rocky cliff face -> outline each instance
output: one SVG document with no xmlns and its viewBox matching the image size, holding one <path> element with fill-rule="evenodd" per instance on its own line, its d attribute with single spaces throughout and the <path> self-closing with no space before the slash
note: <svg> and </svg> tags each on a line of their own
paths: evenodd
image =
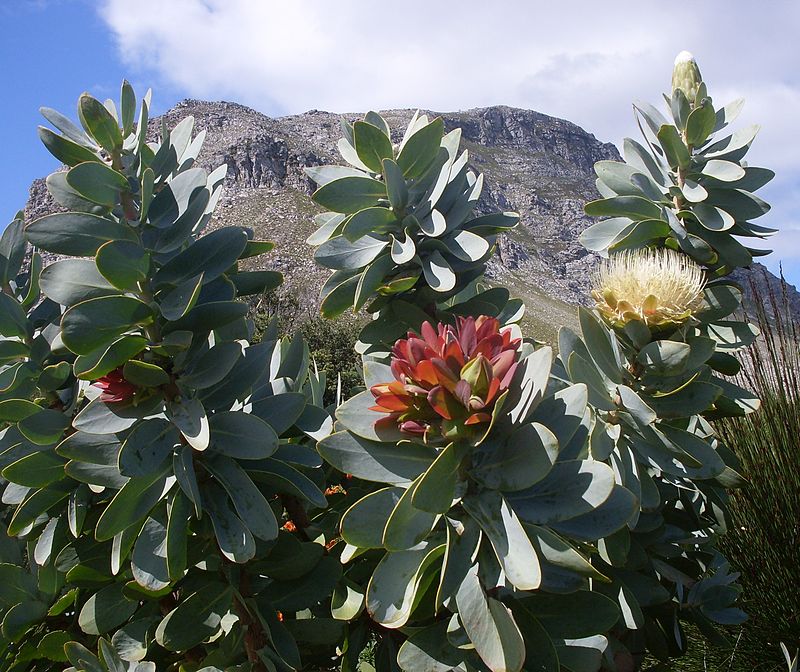
<svg viewBox="0 0 800 672">
<path fill-rule="evenodd" d="M 613 144 L 604 143 L 574 124 L 532 111 L 499 106 L 452 113 L 440 113 L 447 129 L 462 128 L 462 147 L 469 150 L 472 168 L 485 174 L 485 186 L 478 210 L 515 210 L 521 214 L 521 225 L 501 241 L 496 258 L 490 263 L 489 275 L 505 283 L 526 302 L 540 336 L 551 337 L 557 324 L 574 322 L 573 304 L 586 301 L 589 276 L 596 259 L 577 243 L 578 234 L 592 222 L 583 212 L 584 202 L 596 198 L 592 166 L 598 160 L 620 158 Z M 215 218 L 215 225 L 238 224 L 252 227 L 261 237 L 275 241 L 276 249 L 266 261 L 271 267 L 285 272 L 288 288 L 298 294 L 302 304 L 311 308 L 328 272 L 315 266 L 311 248 L 303 241 L 315 229 L 311 220 L 317 210 L 308 198 L 314 187 L 303 171 L 303 167 L 340 161 L 335 145 L 340 136 L 339 115 L 313 110 L 303 114 L 273 119 L 237 103 L 185 100 L 163 115 L 169 128 L 187 116 L 194 116 L 196 130 L 205 129 L 208 135 L 199 161 L 209 170 L 223 163 L 228 166 L 226 189 Z M 34 218 L 54 209 L 41 180 L 34 182 L 27 208 L 27 215 Z M 382 112 L 399 140 L 413 110 L 393 110 Z M 153 133 L 160 127 L 161 118 L 151 120 Z M 775 276 L 758 277 L 760 282 L 777 282 Z M 792 293 L 800 314 L 800 294 Z M 346 114 L 352 121 L 362 115 Z"/>
</svg>

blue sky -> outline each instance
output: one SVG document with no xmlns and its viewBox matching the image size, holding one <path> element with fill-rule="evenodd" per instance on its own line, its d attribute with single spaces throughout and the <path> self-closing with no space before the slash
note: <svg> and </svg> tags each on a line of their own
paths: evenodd
<svg viewBox="0 0 800 672">
<path fill-rule="evenodd" d="M 763 127 L 750 155 L 751 164 L 774 168 L 779 177 L 762 192 L 774 209 L 757 223 L 781 229 L 768 245 L 777 251 L 765 261 L 775 271 L 781 263 L 790 282 L 800 281 L 800 151 L 795 124 L 800 103 L 800 3 L 794 0 L 753 3 L 747 0 L 714 0 L 673 6 L 629 0 L 566 0 L 560 3 L 528 0 L 502 0 L 488 8 L 483 0 L 440 1 L 406 0 L 401 4 L 357 0 L 0 0 L 0 83 L 6 95 L 0 137 L 5 153 L 0 174 L 0 227 L 24 204 L 31 179 L 51 173 L 56 164 L 38 142 L 39 105 L 51 106 L 74 117 L 76 97 L 86 89 L 99 98 L 117 97 L 122 77 L 127 77 L 140 94 L 152 85 L 155 114 L 188 97 L 241 102 L 271 115 L 298 113 L 314 108 L 338 112 L 397 107 L 422 107 L 446 111 L 503 103 L 573 120 L 602 140 L 619 144 L 624 136 L 637 134 L 629 104 L 640 98 L 657 104 L 669 81 L 673 57 L 684 48 L 695 53 L 717 105 L 743 95 L 748 100 L 740 124 L 761 123 Z"/>
</svg>

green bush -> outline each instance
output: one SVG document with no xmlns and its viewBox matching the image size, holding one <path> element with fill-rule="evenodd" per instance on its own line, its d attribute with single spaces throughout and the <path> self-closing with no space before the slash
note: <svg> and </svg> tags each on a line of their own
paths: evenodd
<svg viewBox="0 0 800 672">
<path fill-rule="evenodd" d="M 351 371 L 351 331 L 314 320 L 298 324 L 291 297 L 269 298 L 282 279 L 275 271 L 243 271 L 249 260 L 272 247 L 236 225 L 207 232 L 226 172 L 194 166 L 203 139 L 188 118 L 148 139 L 149 93 L 139 105 L 125 82 L 119 103 L 80 96 L 78 126 L 52 109 L 42 111 L 57 131 L 39 129 L 46 148 L 69 167 L 48 177 L 48 190 L 67 211 L 9 225 L 0 240 L 0 465 L 4 487 L 0 552 L 0 670 L 19 672 L 72 665 L 69 672 L 284 672 L 327 669 L 364 670 L 367 657 L 380 672 L 594 672 L 639 670 L 648 651 L 664 665 L 686 651 L 685 622 L 716 638 L 719 626 L 741 623 L 736 576 L 716 548 L 726 523 L 727 489 L 741 484 L 734 459 L 710 422 L 757 411 L 759 399 L 723 376 L 739 370 L 736 355 L 758 332 L 736 317 L 742 290 L 726 276 L 753 257 L 738 239 L 766 234 L 748 222 L 769 208 L 753 193 L 772 173 L 742 165 L 753 132 L 713 138 L 731 122 L 741 104 L 715 109 L 693 60 L 679 59 L 668 115 L 640 105 L 647 147 L 626 140 L 626 162 L 601 162 L 596 168 L 601 199 L 586 205 L 587 213 L 611 217 L 590 228 L 582 239 L 609 258 L 595 280 L 595 310 L 579 309 L 580 334 L 561 329 L 558 352 L 521 334 L 524 305 L 502 287 L 486 289 L 482 278 L 498 236 L 518 223 L 516 213 L 473 214 L 484 183 L 460 148 L 460 129 L 445 132 L 443 121 L 416 114 L 399 143 L 380 114 L 343 125 L 339 149 L 348 166 L 318 166 L 307 172 L 319 184 L 315 259 L 333 272 L 322 289 L 322 316 L 363 310 L 371 315 L 355 340 L 366 388 L 326 411 L 324 379 Z M 282 315 L 308 334 L 324 372 L 313 369 L 308 342 L 278 336 Z M 267 296 L 259 336 L 244 297 Z M 32 246 L 65 257 L 45 267 Z"/>
</svg>

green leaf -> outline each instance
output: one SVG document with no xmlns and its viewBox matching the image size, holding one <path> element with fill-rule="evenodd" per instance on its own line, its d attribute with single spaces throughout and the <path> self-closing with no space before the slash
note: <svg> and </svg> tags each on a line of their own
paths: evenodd
<svg viewBox="0 0 800 672">
<path fill-rule="evenodd" d="M 370 493 L 351 506 L 342 516 L 340 525 L 342 538 L 349 544 L 358 548 L 383 548 L 383 531 L 392 512 L 405 491 L 397 487 L 389 487 Z"/>
<path fill-rule="evenodd" d="M 150 266 L 150 255 L 138 244 L 128 241 L 109 241 L 98 249 L 95 260 L 97 268 L 104 278 L 115 287 L 122 290 L 136 289 L 139 282 L 144 280 L 148 277 Z"/>
<path fill-rule="evenodd" d="M 524 640 L 512 616 L 501 602 L 486 596 L 477 576 L 477 567 L 474 567 L 467 575 L 456 595 L 459 617 L 464 628 L 477 653 L 492 672 L 518 672 L 522 670 L 526 655 Z"/>
<path fill-rule="evenodd" d="M 547 528 L 526 524 L 525 529 L 537 552 L 543 560 L 557 567 L 603 582 L 608 582 L 610 579 L 602 574 L 599 570 L 592 565 L 589 558 L 585 557 L 572 546 Z"/>
<path fill-rule="evenodd" d="M 402 171 L 396 162 L 389 158 L 383 160 L 382 165 L 382 171 L 386 182 L 388 199 L 392 209 L 396 213 L 403 213 L 408 204 L 409 194 L 407 185 Z"/>
<path fill-rule="evenodd" d="M 339 270 L 353 270 L 364 267 L 375 259 L 388 244 L 389 242 L 365 235 L 354 241 L 349 241 L 343 236 L 338 236 L 329 240 L 321 245 L 315 252 L 314 257 L 317 262 L 328 268 Z"/>
<path fill-rule="evenodd" d="M 172 321 L 176 321 L 183 317 L 193 309 L 197 302 L 203 287 L 204 275 L 202 273 L 197 276 L 182 282 L 175 287 L 159 293 L 157 297 L 161 314 L 168 320 Z"/>
<path fill-rule="evenodd" d="M 2 621 L 2 634 L 5 639 L 11 642 L 16 642 L 22 639 L 30 629 L 44 619 L 47 613 L 48 605 L 38 600 L 26 600 L 11 607 L 5 614 Z"/>
<path fill-rule="evenodd" d="M 462 460 L 467 450 L 465 445 L 457 443 L 452 443 L 440 451 L 435 461 L 418 480 L 412 496 L 412 503 L 415 508 L 431 513 L 445 513 L 450 509 L 455 495 L 456 486 L 459 479 L 459 471 Z"/>
<path fill-rule="evenodd" d="M 171 466 L 169 464 L 157 472 L 147 476 L 132 478 L 119 490 L 100 516 L 95 529 L 95 538 L 99 541 L 109 540 L 117 534 L 141 521 L 163 497 L 166 483 L 166 478 Z"/>
<path fill-rule="evenodd" d="M 345 177 L 368 177 L 363 170 L 347 166 L 331 165 L 325 165 L 321 166 L 312 166 L 303 168 L 303 172 L 319 187 L 323 186 L 338 179 Z"/>
<path fill-rule="evenodd" d="M 127 80 L 123 80 L 121 87 L 120 102 L 120 118 L 122 123 L 123 135 L 127 137 L 132 132 L 136 108 L 136 98 L 133 88 Z"/>
<path fill-rule="evenodd" d="M 219 481 L 228 494 L 239 516 L 255 537 L 268 541 L 274 539 L 278 536 L 278 525 L 274 514 L 263 494 L 259 490 L 245 471 L 233 460 L 224 456 L 214 456 L 204 463 L 213 476 Z"/>
<path fill-rule="evenodd" d="M 75 359 L 74 370 L 76 377 L 85 380 L 96 380 L 121 366 L 145 349 L 148 340 L 142 336 L 135 336 L 127 335 L 114 341 L 104 349 L 101 347 L 87 355 L 80 355 Z"/>
<path fill-rule="evenodd" d="M 450 253 L 458 259 L 468 262 L 476 262 L 481 260 L 490 251 L 490 244 L 486 239 L 471 232 L 465 230 L 461 230 L 454 233 L 443 241 L 448 245 Z"/>
<path fill-rule="evenodd" d="M 381 173 L 383 159 L 393 159 L 393 153 L 391 139 L 382 131 L 370 123 L 357 120 L 353 125 L 353 132 L 354 146 L 360 160 L 371 170 L 376 173 Z"/>
<path fill-rule="evenodd" d="M 197 645 L 218 631 L 222 618 L 229 610 L 233 595 L 233 588 L 226 584 L 210 582 L 187 597 L 160 622 L 155 632 L 155 638 L 158 644 L 170 651 L 185 651 Z"/>
<path fill-rule="evenodd" d="M 211 434 L 211 447 L 214 452 L 238 459 L 251 460 L 256 460 L 268 457 L 274 453 L 278 446 L 278 437 L 272 427 L 255 415 L 245 413 L 241 411 L 227 411 L 213 414 L 209 419 L 209 426 Z"/>
<path fill-rule="evenodd" d="M 613 470 L 603 463 L 583 460 L 567 460 L 555 464 L 548 475 L 541 481 L 529 489 L 513 493 L 508 496 L 509 502 L 518 515 L 528 522 L 536 524 L 547 524 L 572 518 L 588 512 L 601 505 L 611 494 L 615 483 Z"/>
<path fill-rule="evenodd" d="M 94 350 L 109 344 L 124 332 L 138 325 L 145 325 L 152 322 L 154 316 L 151 308 L 143 302 L 130 296 L 107 296 L 87 300 L 75 305 L 66 311 L 61 321 L 61 334 L 64 345 L 77 354 L 88 354 Z"/>
<path fill-rule="evenodd" d="M 123 139 L 117 121 L 101 102 L 84 92 L 79 99 L 78 110 L 80 120 L 85 130 L 108 152 L 112 152 L 122 147 Z"/>
<path fill-rule="evenodd" d="M 234 265 L 246 247 L 247 236 L 244 230 L 238 227 L 225 227 L 211 232 L 198 239 L 186 249 L 174 257 L 159 270 L 155 277 L 156 286 L 171 285 L 178 285 L 203 273 L 204 282 L 207 283 L 217 278 Z"/>
<path fill-rule="evenodd" d="M 91 635 L 101 635 L 115 628 L 129 619 L 137 609 L 137 603 L 127 599 L 123 594 L 123 584 L 119 583 L 107 586 L 89 597 L 79 613 L 78 622 L 84 633 Z"/>
<path fill-rule="evenodd" d="M 426 541 L 411 550 L 386 553 L 377 566 L 367 588 L 366 599 L 366 608 L 376 622 L 388 628 L 399 628 L 404 626 L 409 619 L 424 571 L 443 554 L 445 545 Z"/>
<path fill-rule="evenodd" d="M 718 350 L 735 350 L 740 348 L 749 346 L 760 333 L 758 328 L 754 325 L 743 322 L 722 320 L 709 325 L 705 327 L 708 336 L 712 338 L 716 341 Z"/>
<path fill-rule="evenodd" d="M 708 159 L 716 158 L 726 160 L 737 161 L 741 159 L 749 148 L 760 129 L 759 125 L 753 125 L 739 129 L 730 136 L 716 142 L 702 152 L 703 156 Z"/>
<path fill-rule="evenodd" d="M 521 425 L 508 436 L 495 439 L 492 436 L 474 452 L 472 475 L 487 488 L 504 492 L 524 490 L 545 478 L 557 459 L 559 449 L 558 438 L 544 425 L 536 422 Z"/>
<path fill-rule="evenodd" d="M 508 580 L 519 590 L 536 590 L 541 586 L 542 574 L 538 556 L 520 521 L 505 499 L 498 492 L 484 491 L 476 495 L 467 496 L 461 501 L 464 508 L 478 524 L 490 541 L 500 564 Z"/>
<path fill-rule="evenodd" d="M 323 287 L 320 295 L 321 299 L 320 312 L 323 317 L 331 319 L 339 315 L 353 305 L 361 274 L 357 271 L 337 271 L 333 273 Z"/>
<path fill-rule="evenodd" d="M 631 415 L 640 426 L 653 424 L 659 418 L 654 410 L 644 402 L 640 396 L 630 388 L 621 384 L 618 388 L 618 392 L 620 399 L 620 403 Z"/>
<path fill-rule="evenodd" d="M 126 177 L 106 164 L 91 160 L 79 164 L 70 169 L 65 177 L 68 185 L 86 199 L 90 201 L 110 208 L 115 206 L 120 200 L 120 191 L 129 191 L 129 185 Z"/>
<path fill-rule="evenodd" d="M 322 186 L 312 195 L 312 199 L 321 206 L 334 212 L 350 214 L 366 208 L 378 205 L 378 200 L 387 199 L 386 184 L 368 177 L 350 176 L 337 179 Z"/>
<path fill-rule="evenodd" d="M 22 360 L 23 359 L 29 357 L 30 349 L 24 342 L 13 340 L 0 340 L 0 362 L 6 364 L 10 362 Z"/>
<path fill-rule="evenodd" d="M 64 647 L 65 654 L 73 665 L 82 672 L 106 672 L 105 668 L 101 665 L 97 657 L 82 645 L 74 641 L 70 641 Z"/>
<path fill-rule="evenodd" d="M 7 535 L 16 536 L 35 521 L 37 517 L 44 513 L 67 497 L 71 488 L 67 483 L 59 481 L 45 488 L 29 492 L 18 506 L 13 515 L 7 529 Z"/>
<path fill-rule="evenodd" d="M 5 399 L 0 402 L 0 422 L 18 422 L 41 411 L 42 407 L 26 399 Z"/>
<path fill-rule="evenodd" d="M 715 385 L 700 381 L 695 381 L 675 392 L 665 396 L 648 396 L 645 401 L 657 414 L 662 419 L 687 417 L 694 414 L 698 414 L 708 410 L 721 393 L 721 389 Z"/>
<path fill-rule="evenodd" d="M 273 290 L 279 287 L 283 281 L 283 274 L 276 271 L 251 271 L 229 274 L 228 277 L 235 286 L 237 296 L 246 296 L 265 293 Z"/>
<path fill-rule="evenodd" d="M 401 645 L 397 658 L 397 663 L 406 672 L 449 672 L 459 667 L 463 660 L 463 654 L 449 643 L 447 636 L 447 621 L 441 621 L 430 626 L 417 630 Z"/>
<path fill-rule="evenodd" d="M 444 134 L 444 124 L 442 118 L 438 117 L 418 130 L 405 141 L 397 159 L 398 166 L 402 171 L 405 178 L 418 178 L 429 168 L 438 154 L 442 138 Z"/>
<path fill-rule="evenodd" d="M 170 380 L 169 375 L 160 366 L 139 360 L 130 360 L 125 363 L 123 370 L 123 377 L 129 382 L 140 387 L 158 387 L 167 384 Z"/>
<path fill-rule="evenodd" d="M 66 137 L 77 143 L 81 144 L 87 147 L 93 146 L 86 134 L 79 128 L 68 118 L 59 112 L 51 108 L 45 107 L 40 107 L 39 110 L 43 117 L 48 121 Z"/>
<path fill-rule="evenodd" d="M 3 469 L 2 474 L 4 478 L 13 483 L 32 488 L 42 488 L 65 477 L 64 466 L 65 460 L 54 453 L 49 451 L 41 451 L 26 456 L 12 463 Z"/>
<path fill-rule="evenodd" d="M 416 479 L 403 494 L 394 509 L 387 522 L 383 535 L 383 546 L 390 551 L 400 551 L 410 549 L 418 544 L 427 537 L 438 520 L 438 515 L 417 509 L 412 503 L 413 497 L 420 479 Z"/>
<path fill-rule="evenodd" d="M 678 375 L 683 371 L 689 358 L 691 348 L 688 344 L 675 341 L 662 340 L 650 343 L 643 348 L 637 357 L 637 361 L 655 374 L 665 376 Z"/>
<path fill-rule="evenodd" d="M 70 256 L 94 256 L 100 246 L 111 240 L 125 240 L 138 243 L 138 237 L 134 229 L 124 224 L 88 213 L 68 212 L 48 215 L 35 220 L 27 225 L 25 230 L 27 238 L 31 244 L 49 252 Z"/>
<path fill-rule="evenodd" d="M 325 460 L 341 471 L 362 479 L 376 482 L 402 485 L 411 482 L 427 469 L 433 462 L 437 454 L 434 448 L 411 443 L 404 444 L 400 447 L 394 444 L 366 440 L 346 432 L 337 432 L 322 440 L 318 445 L 318 451 Z"/>
<path fill-rule="evenodd" d="M 737 162 L 726 161 L 724 160 L 713 159 L 706 162 L 702 170 L 703 174 L 718 180 L 725 182 L 734 182 L 743 179 L 746 175 L 745 169 Z"/>
<path fill-rule="evenodd" d="M 342 232 L 343 237 L 350 242 L 354 242 L 369 234 L 380 234 L 400 228 L 400 224 L 395 213 L 387 207 L 370 207 L 360 210 L 345 220 Z"/>
<path fill-rule="evenodd" d="M 608 379 L 617 384 L 622 383 L 621 369 L 623 365 L 619 360 L 621 356 L 615 353 L 619 348 L 614 348 L 615 340 L 609 331 L 595 315 L 582 306 L 578 308 L 581 331 L 585 341 L 587 351 L 598 368 Z"/>
<path fill-rule="evenodd" d="M 433 253 L 423 258 L 422 263 L 424 276 L 427 283 L 434 291 L 441 292 L 448 292 L 455 288 L 457 278 L 451 266 L 438 251 L 434 251 Z"/>
<path fill-rule="evenodd" d="M 203 505 L 210 517 L 219 549 L 228 560 L 241 564 L 253 559 L 256 553 L 256 543 L 252 532 L 232 510 L 228 504 L 228 499 L 222 489 L 214 485 L 206 484 L 204 488 Z"/>
<path fill-rule="evenodd" d="M 48 265 L 42 272 L 40 278 L 41 289 L 48 298 L 55 302 L 68 307 L 85 300 L 102 296 L 117 294 L 118 290 L 105 279 L 98 271 L 93 261 L 86 259 L 64 259 Z"/>
<path fill-rule="evenodd" d="M 40 411 L 19 421 L 17 427 L 22 435 L 36 445 L 45 446 L 55 443 L 61 439 L 64 432 L 70 425 L 69 416 L 55 409 L 41 409 Z"/>
<path fill-rule="evenodd" d="M 83 162 L 92 161 L 100 162 L 100 157 L 93 151 L 89 148 L 81 144 L 76 143 L 66 137 L 57 134 L 45 127 L 39 126 L 37 130 L 40 139 L 50 153 L 57 159 L 68 166 L 74 166 Z"/>
<path fill-rule="evenodd" d="M 120 432 L 130 428 L 139 420 L 155 412 L 160 412 L 163 408 L 161 399 L 156 396 L 150 398 L 149 402 L 144 402 L 137 405 L 116 403 L 109 404 L 96 399 L 83 408 L 73 421 L 73 428 L 92 434 L 107 434 Z"/>
<path fill-rule="evenodd" d="M 24 310 L 18 301 L 14 298 L 3 292 L 0 296 L 0 334 L 7 337 L 26 337 L 28 329 L 28 321 Z"/>
<path fill-rule="evenodd" d="M 225 378 L 242 355 L 242 345 L 237 342 L 224 342 L 215 345 L 195 360 L 180 377 L 181 384 L 191 388 L 204 389 L 214 386 Z"/>
<path fill-rule="evenodd" d="M 409 437 L 401 433 L 396 427 L 376 426 L 376 421 L 386 417 L 385 414 L 369 410 L 375 403 L 375 398 L 368 389 L 342 403 L 336 410 L 336 418 L 343 426 L 358 436 L 373 441 L 383 441 L 396 442 Z"/>
<path fill-rule="evenodd" d="M 171 581 L 177 581 L 183 577 L 187 566 L 187 554 L 188 538 L 190 534 L 188 525 L 191 514 L 192 503 L 179 489 L 173 495 L 169 502 L 167 510 L 168 520 L 166 531 L 166 555 L 168 576 Z"/>
<path fill-rule="evenodd" d="M 162 590 L 170 585 L 170 578 L 167 566 L 166 547 L 167 530 L 163 524 L 153 518 L 148 517 L 136 540 L 131 558 L 131 569 L 134 580 L 141 586 L 149 591 L 156 592 Z"/>
<path fill-rule="evenodd" d="M 118 459 L 120 471 L 123 475 L 133 477 L 150 475 L 157 471 L 167 458 L 172 455 L 173 450 L 180 441 L 179 433 L 173 425 L 164 419 L 160 418 L 153 418 L 141 422 L 136 425 L 124 441 L 120 450 Z"/>
<path fill-rule="evenodd" d="M 705 101 L 699 106 L 695 107 L 689 115 L 687 120 L 686 129 L 686 137 L 689 144 L 696 147 L 703 144 L 714 130 L 716 123 L 716 114 L 713 107 L 709 101 Z"/>
<path fill-rule="evenodd" d="M 662 148 L 663 148 L 668 162 L 671 168 L 675 169 L 680 168 L 688 168 L 690 161 L 690 156 L 689 151 L 675 126 L 669 125 L 663 125 L 659 130 L 657 136 Z"/>
<path fill-rule="evenodd" d="M 309 502 L 313 507 L 324 508 L 328 505 L 325 496 L 319 488 L 316 483 L 299 471 L 288 464 L 279 460 L 271 458 L 260 460 L 249 463 L 250 472 L 258 481 L 267 483 L 275 492 L 287 494 Z"/>
<path fill-rule="evenodd" d="M 194 451 L 191 446 L 184 445 L 173 455 L 173 471 L 179 486 L 184 495 L 193 503 L 195 510 L 198 519 L 202 517 L 202 500 L 194 467 Z"/>
<path fill-rule="evenodd" d="M 617 196 L 609 198 L 597 200 L 587 203 L 584 209 L 587 215 L 599 217 L 624 217 L 634 220 L 660 219 L 661 215 L 661 208 L 650 200 L 637 196 Z"/>
<path fill-rule="evenodd" d="M 736 222 L 733 216 L 721 208 L 705 203 L 697 203 L 691 205 L 691 210 L 702 226 L 711 231 L 726 231 L 732 228 Z"/>
<path fill-rule="evenodd" d="M 177 427 L 188 444 L 194 449 L 202 452 L 208 448 L 210 441 L 210 427 L 205 408 L 200 399 L 181 397 L 167 402 L 167 418 Z"/>
</svg>

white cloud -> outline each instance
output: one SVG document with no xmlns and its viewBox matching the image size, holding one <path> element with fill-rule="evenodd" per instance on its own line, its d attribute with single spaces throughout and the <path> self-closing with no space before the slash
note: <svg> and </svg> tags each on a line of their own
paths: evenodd
<svg viewBox="0 0 800 672">
<path fill-rule="evenodd" d="M 774 211 L 763 219 L 765 224 L 788 229 L 800 227 L 794 216 L 792 189 L 800 177 L 800 155 L 794 126 L 800 103 L 800 52 L 797 48 L 800 8 L 796 0 L 750 3 L 722 0 L 675 4 L 581 0 L 547 3 L 528 0 L 438 2 L 434 0 L 406 0 L 402 3 L 368 0 L 141 0 L 101 0 L 100 13 L 115 35 L 122 58 L 137 74 L 154 76 L 192 97 L 235 100 L 274 115 L 297 113 L 314 108 L 341 112 L 396 107 L 419 107 L 448 110 L 503 104 L 533 109 L 574 121 L 603 140 L 617 142 L 636 131 L 630 104 L 638 98 L 657 103 L 668 86 L 673 58 L 683 48 L 694 52 L 717 104 L 742 95 L 748 99 L 742 123 L 761 123 L 763 128 L 752 153 L 754 162 L 775 168 L 780 174 L 766 196 L 774 198 Z M 778 254 L 800 257 L 800 251 L 794 243 Z"/>
</svg>

